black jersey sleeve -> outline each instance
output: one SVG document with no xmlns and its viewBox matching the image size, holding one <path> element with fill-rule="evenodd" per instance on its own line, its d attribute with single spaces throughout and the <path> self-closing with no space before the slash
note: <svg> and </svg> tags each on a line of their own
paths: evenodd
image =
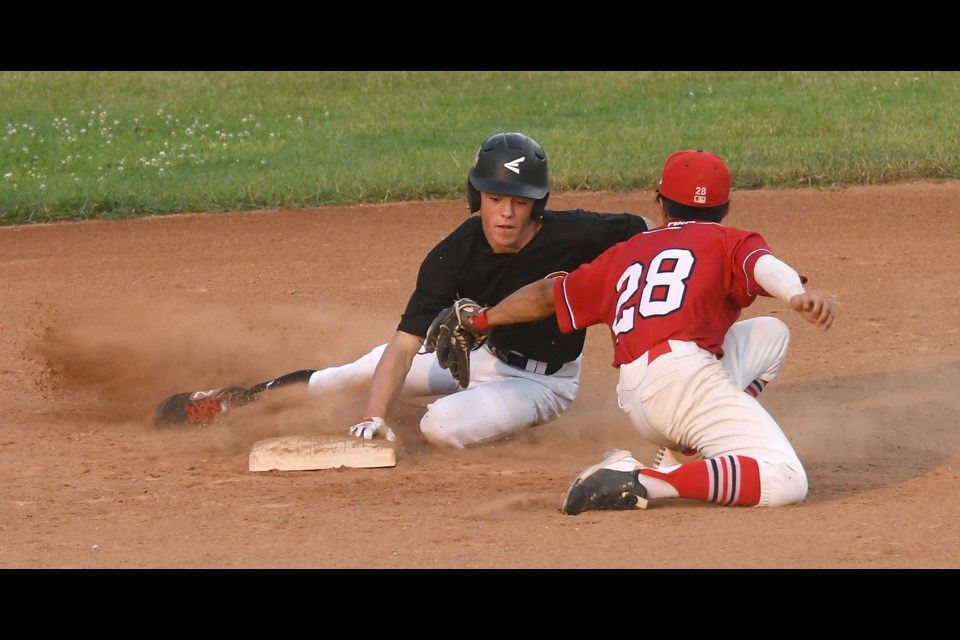
<svg viewBox="0 0 960 640">
<path fill-rule="evenodd" d="M 600 219 L 603 223 L 600 228 L 602 229 L 602 244 L 608 247 L 628 239 L 636 234 L 649 230 L 645 220 L 642 216 L 629 213 L 607 213 L 587 212 Z M 581 212 L 584 210 L 576 210 Z"/>
<path fill-rule="evenodd" d="M 612 213 L 587 211 L 582 209 L 574 210 L 546 211 L 544 215 L 544 228 L 541 232 L 544 242 L 562 247 L 575 255 L 579 261 L 571 265 L 569 259 L 561 260 L 555 269 L 568 271 L 579 266 L 580 262 L 589 262 L 607 249 L 640 233 L 648 230 L 645 219 L 641 216 L 629 213 Z"/>
<path fill-rule="evenodd" d="M 397 329 L 423 338 L 432 321 L 441 310 L 453 304 L 456 298 L 452 269 L 444 269 L 445 259 L 442 253 L 430 252 L 421 264 L 418 274 L 416 287 L 410 297 Z"/>
<path fill-rule="evenodd" d="M 482 246 L 478 241 L 482 236 L 480 216 L 475 216 L 468 219 L 433 248 L 425 257 L 419 267 L 415 288 L 401 317 L 397 329 L 423 338 L 432 322 L 440 311 L 450 306 L 459 298 L 468 297 L 480 302 L 480 296 L 472 282 L 477 278 L 471 276 L 475 270 L 470 267 L 479 260 L 477 253 L 482 251 Z"/>
</svg>

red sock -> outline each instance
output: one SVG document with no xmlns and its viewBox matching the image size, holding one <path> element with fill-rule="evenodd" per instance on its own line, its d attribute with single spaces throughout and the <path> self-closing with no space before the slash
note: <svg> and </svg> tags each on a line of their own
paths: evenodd
<svg viewBox="0 0 960 640">
<path fill-rule="evenodd" d="M 754 458 L 738 455 L 707 459 L 683 464 L 668 473 L 648 468 L 640 468 L 639 474 L 663 480 L 675 487 L 681 498 L 712 502 L 726 506 L 754 506 L 760 502 L 760 485 L 759 466 Z"/>
</svg>

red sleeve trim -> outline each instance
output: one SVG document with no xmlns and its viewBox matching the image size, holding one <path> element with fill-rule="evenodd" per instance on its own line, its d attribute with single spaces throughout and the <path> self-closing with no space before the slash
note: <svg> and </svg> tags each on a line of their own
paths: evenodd
<svg viewBox="0 0 960 640">
<path fill-rule="evenodd" d="M 565 276 L 556 278 L 553 285 L 554 302 L 556 315 L 558 326 L 563 334 L 573 333 L 576 329 L 573 324 L 570 310 L 567 305 L 564 293 Z"/>
</svg>

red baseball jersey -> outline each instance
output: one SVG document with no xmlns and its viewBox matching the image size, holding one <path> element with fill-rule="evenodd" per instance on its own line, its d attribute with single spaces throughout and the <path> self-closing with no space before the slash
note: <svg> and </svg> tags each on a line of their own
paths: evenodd
<svg viewBox="0 0 960 640">
<path fill-rule="evenodd" d="M 757 233 L 702 221 L 676 222 L 639 234 L 608 249 L 594 260 L 556 280 L 554 292 L 557 320 L 562 332 L 571 332 L 596 324 L 608 324 L 614 346 L 614 367 L 631 362 L 651 348 L 669 339 L 695 342 L 718 357 L 723 356 L 722 343 L 726 332 L 758 295 L 770 296 L 754 280 L 753 271 L 757 258 L 772 252 L 764 239 Z"/>
</svg>

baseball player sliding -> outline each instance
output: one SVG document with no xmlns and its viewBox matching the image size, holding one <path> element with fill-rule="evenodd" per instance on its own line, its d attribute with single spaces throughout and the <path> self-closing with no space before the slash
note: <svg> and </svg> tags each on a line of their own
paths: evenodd
<svg viewBox="0 0 960 640">
<path fill-rule="evenodd" d="M 788 439 L 768 412 L 739 384 L 722 364 L 724 336 L 747 306 L 759 295 L 780 298 L 807 321 L 826 331 L 836 317 L 829 297 L 806 289 L 799 273 L 775 256 L 760 234 L 722 225 L 729 208 L 730 174 L 721 157 L 704 151 L 683 151 L 671 155 L 664 166 L 657 196 L 664 224 L 605 251 L 599 257 L 564 276 L 531 283 L 492 307 L 479 310 L 472 322 L 477 331 L 555 315 L 562 332 L 580 331 L 593 324 L 608 324 L 613 342 L 615 366 L 619 368 L 618 403 L 643 438 L 673 450 L 696 450 L 703 459 L 657 469 L 645 467 L 626 450 L 609 451 L 603 460 L 580 473 L 568 490 L 562 510 L 569 515 L 588 510 L 645 508 L 650 499 L 683 498 L 734 506 L 781 506 L 801 502 L 809 490 L 805 471 Z"/>
<path fill-rule="evenodd" d="M 415 287 L 392 338 L 351 363 L 315 370 L 299 370 L 248 387 L 236 386 L 173 394 L 159 402 L 152 417 L 156 426 L 203 425 L 218 419 L 280 387 L 299 384 L 324 394 L 367 384 L 366 415 L 347 430 L 358 438 L 394 437 L 387 422 L 398 398 L 434 397 L 420 421 L 420 433 L 432 444 L 459 448 L 498 439 L 526 428 L 550 422 L 566 410 L 579 391 L 585 328 L 562 332 L 553 318 L 501 327 L 456 366 L 445 371 L 436 357 L 450 350 L 440 349 L 435 356 L 423 341 L 439 316 L 459 298 L 467 297 L 484 306 L 492 306 L 522 286 L 557 273 L 566 273 L 595 258 L 603 251 L 649 228 L 653 222 L 634 214 L 545 209 L 550 191 L 545 151 L 537 141 L 519 132 L 493 134 L 480 145 L 467 176 L 467 199 L 471 215 L 427 254 L 420 265 Z M 777 318 L 765 317 L 737 322 L 726 335 L 724 362 L 742 389 L 757 391 L 776 376 L 786 357 L 790 330 Z"/>
<path fill-rule="evenodd" d="M 558 270 L 569 270 L 596 257 L 601 251 L 650 227 L 641 215 L 545 209 L 550 193 L 547 157 L 539 142 L 521 133 L 511 132 L 492 134 L 478 148 L 467 177 L 467 202 L 471 215 L 423 257 L 412 293 L 391 339 L 354 362 L 320 370 L 295 371 L 249 388 L 234 386 L 206 391 L 179 393 L 162 400 L 153 413 L 157 426 L 209 423 L 279 387 L 304 383 L 319 394 L 368 384 L 367 402 L 363 417 L 346 431 L 359 438 L 394 437 L 387 422 L 398 398 L 435 397 L 420 421 L 420 432 L 432 444 L 459 448 L 504 437 L 519 430 L 552 421 L 570 405 L 579 389 L 585 331 L 561 333 L 553 319 L 513 326 L 492 336 L 486 344 L 470 353 L 468 385 L 441 368 L 435 355 L 422 349 L 425 335 L 437 315 L 461 296 L 492 306 L 518 288 Z"/>
</svg>

